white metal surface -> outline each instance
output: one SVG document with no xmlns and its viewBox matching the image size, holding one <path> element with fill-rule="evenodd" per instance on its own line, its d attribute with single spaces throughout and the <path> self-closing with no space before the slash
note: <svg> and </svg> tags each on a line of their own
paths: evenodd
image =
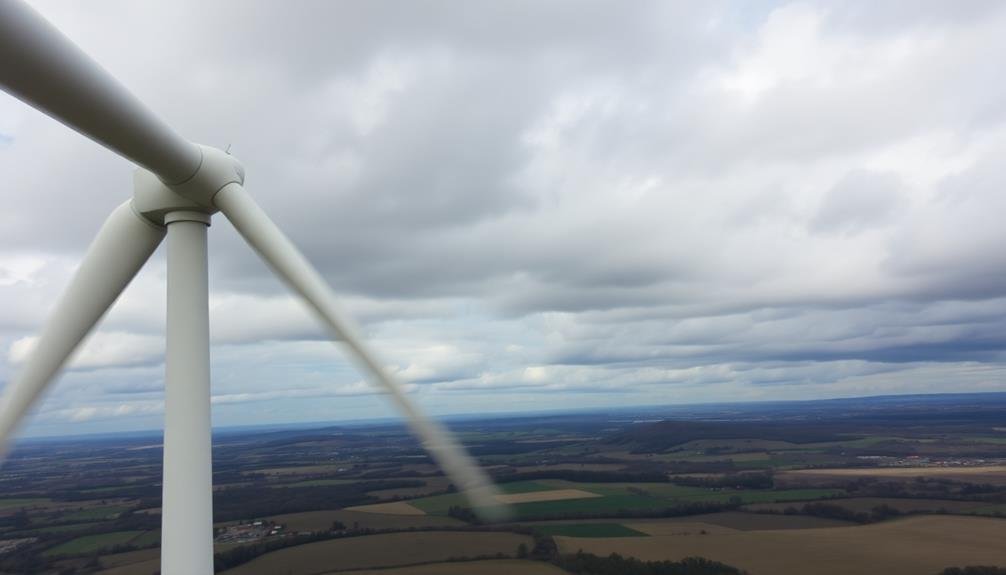
<svg viewBox="0 0 1006 575">
<path fill-rule="evenodd" d="M 19 0 L 0 0 L 0 87 L 77 131 L 156 173 L 167 183 L 182 183 L 196 172 L 200 164 L 200 151 L 196 146 L 182 138 L 138 100 L 112 76 L 34 10 Z"/>
<path fill-rule="evenodd" d="M 163 239 L 165 230 L 154 226 L 133 211 L 129 201 L 115 209 L 107 219 L 90 246 L 81 265 L 53 311 L 32 352 L 18 374 L 6 387 L 0 402 L 0 456 L 18 424 L 48 384 L 59 372 L 70 356 L 134 277 Z"/>
<path fill-rule="evenodd" d="M 479 507 L 482 515 L 499 516 L 504 512 L 494 496 L 497 492 L 492 481 L 443 426 L 434 420 L 425 416 L 407 396 L 402 386 L 365 346 L 354 323 L 341 311 L 335 297 L 327 283 L 293 244 L 239 184 L 229 184 L 216 194 L 214 202 L 242 236 L 280 277 L 303 298 L 336 339 L 344 343 L 361 366 L 389 395 L 423 445 L 460 490 L 464 491 L 474 505 Z"/>
<path fill-rule="evenodd" d="M 173 212 L 167 215 L 167 345 L 165 391 L 165 411 L 161 567 L 161 575 L 212 575 L 213 569 L 211 438 L 207 255 L 207 228 L 210 216 L 198 212 Z"/>
</svg>

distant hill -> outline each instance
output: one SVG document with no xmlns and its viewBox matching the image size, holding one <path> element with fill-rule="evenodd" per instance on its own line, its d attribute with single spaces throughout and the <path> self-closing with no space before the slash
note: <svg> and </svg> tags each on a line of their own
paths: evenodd
<svg viewBox="0 0 1006 575">
<path fill-rule="evenodd" d="M 615 444 L 627 444 L 650 451 L 662 451 L 698 439 L 754 439 L 780 441 L 795 443 L 811 443 L 846 440 L 854 438 L 847 434 L 841 435 L 834 429 L 826 424 L 749 422 L 699 421 L 685 421 L 669 420 L 655 423 L 636 425 L 622 432 L 612 435 L 608 440 Z"/>
</svg>

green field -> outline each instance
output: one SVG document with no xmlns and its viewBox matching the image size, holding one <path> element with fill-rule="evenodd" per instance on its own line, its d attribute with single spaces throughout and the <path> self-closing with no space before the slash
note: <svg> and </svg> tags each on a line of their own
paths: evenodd
<svg viewBox="0 0 1006 575">
<path fill-rule="evenodd" d="M 631 494 L 609 495 L 597 498 L 531 502 L 513 505 L 513 511 L 517 519 L 524 520 L 532 518 L 566 515 L 580 515 L 595 512 L 603 512 L 607 513 L 623 511 L 650 509 L 661 509 L 671 505 L 670 501 L 665 499 Z"/>
<path fill-rule="evenodd" d="M 0 510 L 35 506 L 51 502 L 51 500 L 47 498 L 12 498 L 10 499 L 0 499 Z"/>
<path fill-rule="evenodd" d="M 331 540 L 289 547 L 263 555 L 249 562 L 224 572 L 228 575 L 309 575 L 383 567 L 390 567 L 447 561 L 458 556 L 492 556 L 515 553 L 520 545 L 528 547 L 534 544 L 531 537 L 506 532 L 417 531 L 413 532 L 379 534 Z M 461 573 L 478 574 L 466 563 L 462 563 Z"/>
<path fill-rule="evenodd" d="M 116 486 L 112 486 L 97 488 L 82 490 L 81 493 L 108 493 L 118 491 L 130 487 L 127 485 L 118 485 Z"/>
<path fill-rule="evenodd" d="M 87 554 L 106 548 L 129 543 L 145 532 L 140 531 L 118 531 L 97 535 L 90 535 L 79 537 L 47 550 L 43 554 L 47 556 Z"/>
<path fill-rule="evenodd" d="M 20 532 L 19 533 L 26 535 L 57 533 L 65 533 L 87 529 L 91 529 L 100 525 L 100 522 L 90 522 L 86 523 L 81 523 L 43 527 Z"/>
<path fill-rule="evenodd" d="M 407 501 L 412 505 L 430 514 L 439 515 L 445 515 L 451 506 L 468 506 L 467 500 L 462 494 L 456 493 L 432 496 Z M 552 488 L 544 484 L 532 481 L 523 481 L 521 482 L 505 483 L 498 486 L 502 492 L 510 494 L 546 491 Z"/>
<path fill-rule="evenodd" d="M 101 507 L 86 508 L 64 514 L 60 519 L 64 521 L 89 521 L 113 518 L 132 508 L 128 506 L 105 506 Z"/>
<path fill-rule="evenodd" d="M 839 496 L 844 494 L 843 490 L 828 489 L 742 490 L 682 486 L 671 483 L 580 483 L 561 480 L 543 480 L 501 484 L 500 488 L 506 493 L 522 493 L 560 489 L 577 489 L 600 495 L 600 497 L 517 503 L 511 507 L 516 519 L 523 520 L 532 518 L 562 515 L 579 515 L 597 512 L 607 513 L 659 509 L 692 503 L 755 503 L 811 500 Z M 410 504 L 430 514 L 443 515 L 453 506 L 466 506 L 468 502 L 459 494 L 449 494 L 409 500 Z"/>
<path fill-rule="evenodd" d="M 131 541 L 130 544 L 141 548 L 160 544 L 161 539 L 161 530 L 152 530 L 145 532 Z"/>
<path fill-rule="evenodd" d="M 318 479 L 314 480 L 310 480 L 287 483 L 271 486 L 276 488 L 299 487 L 309 487 L 326 486 L 350 484 L 359 482 L 358 480 L 350 479 Z"/>
<path fill-rule="evenodd" d="M 994 505 L 983 506 L 973 510 L 970 512 L 979 515 L 986 515 L 999 516 L 1006 515 L 1006 504 L 992 504 Z"/>
<path fill-rule="evenodd" d="M 587 538 L 600 537 L 648 537 L 649 535 L 617 523 L 587 523 L 585 524 L 561 524 L 536 526 L 535 530 L 546 535 L 552 535 Z"/>
</svg>

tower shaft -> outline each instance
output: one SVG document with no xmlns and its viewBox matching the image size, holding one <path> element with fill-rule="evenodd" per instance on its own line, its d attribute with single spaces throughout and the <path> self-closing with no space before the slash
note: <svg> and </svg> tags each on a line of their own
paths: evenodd
<svg viewBox="0 0 1006 575">
<path fill-rule="evenodd" d="M 210 220 L 207 214 L 191 211 L 170 212 L 165 218 L 167 230 L 167 336 L 162 524 L 161 571 L 162 575 L 213 575 L 212 471 L 208 303 L 207 228 Z"/>
</svg>

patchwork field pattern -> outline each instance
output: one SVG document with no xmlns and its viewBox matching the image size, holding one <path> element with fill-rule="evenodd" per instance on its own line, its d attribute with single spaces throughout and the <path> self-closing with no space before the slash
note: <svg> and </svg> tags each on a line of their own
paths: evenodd
<svg viewBox="0 0 1006 575">
<path fill-rule="evenodd" d="M 899 478 L 912 479 L 919 477 L 945 478 L 1000 485 L 1006 485 L 1006 466 L 976 466 L 972 467 L 900 467 L 857 469 L 853 468 L 839 469 L 807 469 L 788 471 L 783 476 L 808 477 L 843 478 L 871 477 L 884 478 Z"/>
<path fill-rule="evenodd" d="M 476 557 L 494 556 L 499 553 L 514 554 L 519 545 L 532 546 L 531 537 L 511 533 L 493 532 L 452 532 L 418 531 L 409 533 L 397 533 L 338 539 L 286 548 L 260 557 L 250 562 L 225 572 L 229 575 L 313 575 L 319 573 L 318 565 L 326 565 L 333 570 L 343 570 L 398 566 L 443 561 L 461 556 Z"/>
<path fill-rule="evenodd" d="M 395 515 L 426 515 L 425 511 L 403 501 L 348 507 L 347 510 L 352 511 L 371 513 Z"/>
<path fill-rule="evenodd" d="M 568 573 L 550 564 L 538 561 L 518 560 L 509 559 L 507 560 L 493 560 L 439 563 L 398 568 L 374 570 L 351 571 L 351 575 L 564 575 Z"/>
<path fill-rule="evenodd" d="M 582 537 L 646 537 L 648 533 L 620 523 L 569 523 L 565 524 L 540 525 L 535 528 L 537 532 L 548 535 L 557 536 Z"/>
<path fill-rule="evenodd" d="M 327 531 L 331 529 L 334 522 L 339 522 L 350 528 L 373 529 L 401 529 L 465 525 L 462 521 L 449 517 L 421 514 L 417 515 L 413 514 L 405 515 L 367 512 L 350 510 L 325 510 L 272 516 L 264 518 L 283 525 L 291 532 L 304 532 Z"/>
<path fill-rule="evenodd" d="M 730 564 L 757 574 L 788 575 L 845 575 L 870 571 L 892 575 L 913 575 L 938 572 L 949 565 L 1006 565 L 1006 520 L 963 516 L 920 516 L 870 525 L 813 529 L 743 531 L 681 536 L 673 535 L 638 538 L 589 538 L 555 537 L 563 553 L 574 553 L 580 550 L 599 555 L 617 553 L 646 560 L 677 560 L 690 556 L 701 556 Z"/>
<path fill-rule="evenodd" d="M 553 490 L 521 493 L 502 494 L 495 497 L 498 502 L 508 504 L 528 503 L 546 501 L 555 501 L 601 497 L 599 494 L 578 489 L 557 489 Z"/>
<path fill-rule="evenodd" d="M 692 503 L 723 503 L 730 502 L 747 503 L 777 501 L 811 500 L 842 495 L 843 491 L 834 489 L 800 489 L 767 491 L 759 490 L 737 490 L 682 486 L 669 483 L 580 483 L 561 480 L 540 480 L 542 481 L 506 483 L 500 486 L 507 494 L 503 496 L 510 503 L 516 519 L 525 520 L 545 517 L 572 516 L 587 512 L 611 512 L 657 509 Z M 410 500 L 409 504 L 431 514 L 446 514 L 450 507 L 468 505 L 461 494 L 444 495 Z"/>
</svg>

